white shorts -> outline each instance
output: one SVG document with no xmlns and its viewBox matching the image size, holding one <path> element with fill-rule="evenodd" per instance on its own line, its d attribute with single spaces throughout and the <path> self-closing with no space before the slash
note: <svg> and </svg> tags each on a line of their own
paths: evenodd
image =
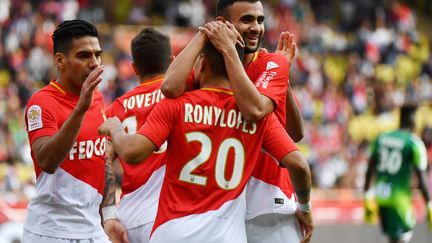
<svg viewBox="0 0 432 243">
<path fill-rule="evenodd" d="M 252 219 L 246 221 L 246 230 L 248 243 L 261 243 L 265 242 L 280 243 L 299 243 L 302 238 L 300 226 L 298 221 L 294 214 L 275 214 L 264 214 L 256 217 Z"/>
<path fill-rule="evenodd" d="M 22 243 L 111 243 L 111 241 L 107 238 L 109 237 L 105 235 L 101 237 L 86 239 L 73 239 L 59 238 L 41 235 L 30 232 L 24 229 Z"/>
<path fill-rule="evenodd" d="M 130 243 L 148 243 L 149 241 L 151 232 L 154 222 L 152 222 L 146 224 L 129 229 L 128 230 L 128 239 Z"/>
</svg>

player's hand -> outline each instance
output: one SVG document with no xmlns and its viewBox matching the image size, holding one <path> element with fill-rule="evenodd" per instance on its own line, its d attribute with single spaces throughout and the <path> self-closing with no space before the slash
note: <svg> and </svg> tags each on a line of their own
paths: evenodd
<svg viewBox="0 0 432 243">
<path fill-rule="evenodd" d="M 228 25 L 221 21 L 215 21 L 207 23 L 202 27 L 200 27 L 200 31 L 204 33 L 208 38 L 215 48 L 221 53 L 228 48 L 234 48 L 235 50 L 235 46 L 238 42 L 239 35 L 237 31 L 234 31 L 229 28 Z"/>
<path fill-rule="evenodd" d="M 104 222 L 104 230 L 107 235 L 108 235 L 109 239 L 112 243 L 128 243 L 127 229 L 116 219 L 109 219 Z"/>
<path fill-rule="evenodd" d="M 100 135 L 111 136 L 115 133 L 119 131 L 124 130 L 118 117 L 113 117 L 109 118 L 98 128 L 98 132 Z"/>
<path fill-rule="evenodd" d="M 378 221 L 378 207 L 376 203 L 373 198 L 367 198 L 365 199 L 364 200 L 364 221 L 368 224 L 376 224 Z"/>
<path fill-rule="evenodd" d="M 427 205 L 427 221 L 429 229 L 430 230 L 432 231 L 432 202 L 429 202 Z"/>
<path fill-rule="evenodd" d="M 286 31 L 287 32 L 281 32 L 277 47 L 275 53 L 279 53 L 285 56 L 285 57 L 290 65 L 292 61 L 295 57 L 297 48 L 296 44 L 294 41 L 294 37 L 290 32 Z"/>
<path fill-rule="evenodd" d="M 235 34 L 236 38 L 236 45 L 238 45 L 244 48 L 245 46 L 245 45 L 244 41 L 242 37 L 238 31 L 233 24 L 227 21 L 225 22 L 224 22 L 231 31 Z"/>
<path fill-rule="evenodd" d="M 234 25 L 225 19 L 219 19 L 217 20 L 221 21 L 226 24 L 229 29 L 236 35 L 236 45 L 238 45 L 243 48 L 245 47 L 245 44 L 243 38 Z"/>
<path fill-rule="evenodd" d="M 92 103 L 93 97 L 93 93 L 98 84 L 102 81 L 102 75 L 104 67 L 101 65 L 97 67 L 92 71 L 90 73 L 87 77 L 82 86 L 79 99 L 75 109 L 79 111 L 80 112 L 85 112 L 88 110 Z"/>
<path fill-rule="evenodd" d="M 297 218 L 300 224 L 301 229 L 303 236 L 303 240 L 302 238 L 301 243 L 306 243 L 310 242 L 312 237 L 313 231 L 315 227 L 313 220 L 312 213 L 312 211 L 307 212 L 299 211 L 301 210 L 296 210 L 295 215 Z"/>
</svg>

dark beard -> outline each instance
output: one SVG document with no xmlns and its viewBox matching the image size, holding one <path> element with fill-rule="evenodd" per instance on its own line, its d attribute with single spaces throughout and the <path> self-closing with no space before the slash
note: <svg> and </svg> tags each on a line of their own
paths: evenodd
<svg viewBox="0 0 432 243">
<path fill-rule="evenodd" d="M 244 54 L 250 54 L 254 53 L 260 48 L 262 41 L 262 37 L 261 37 L 258 42 L 257 46 L 256 47 L 252 49 L 253 48 L 248 48 L 246 45 L 244 49 Z"/>
</svg>

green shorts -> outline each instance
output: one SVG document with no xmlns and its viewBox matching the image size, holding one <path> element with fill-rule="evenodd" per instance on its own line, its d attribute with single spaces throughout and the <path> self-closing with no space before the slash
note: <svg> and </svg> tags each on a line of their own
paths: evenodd
<svg viewBox="0 0 432 243">
<path fill-rule="evenodd" d="M 413 230 L 415 224 L 415 220 L 412 208 L 405 208 L 407 207 L 401 208 L 379 206 L 379 212 L 381 224 L 382 229 L 385 234 L 392 238 L 399 238 L 405 233 Z"/>
</svg>

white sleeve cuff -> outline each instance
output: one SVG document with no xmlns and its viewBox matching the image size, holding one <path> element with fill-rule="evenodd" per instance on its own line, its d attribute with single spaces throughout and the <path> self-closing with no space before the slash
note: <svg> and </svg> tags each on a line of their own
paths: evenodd
<svg viewBox="0 0 432 243">
<path fill-rule="evenodd" d="M 109 220 L 112 219 L 118 219 L 117 213 L 116 206 L 112 205 L 114 206 L 107 206 L 102 208 L 102 213 L 103 221 Z"/>
</svg>

